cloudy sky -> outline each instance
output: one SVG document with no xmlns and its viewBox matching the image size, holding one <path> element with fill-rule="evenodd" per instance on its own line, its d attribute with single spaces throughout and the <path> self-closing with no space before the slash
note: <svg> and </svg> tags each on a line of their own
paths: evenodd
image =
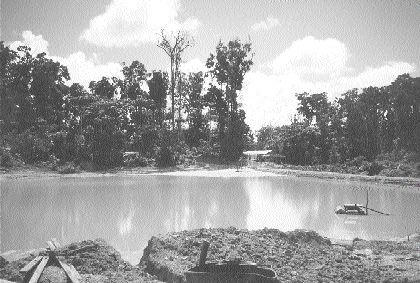
<svg viewBox="0 0 420 283">
<path fill-rule="evenodd" d="M 333 98 L 354 87 L 380 86 L 390 84 L 398 74 L 409 73 L 414 76 L 420 76 L 420 1 L 386 1 L 344 0 L 316 1 L 270 0 L 263 1 L 243 0 L 100 0 L 91 1 L 70 0 L 1 0 L 1 39 L 13 47 L 23 43 L 32 47 L 35 52 L 44 52 L 68 67 L 72 80 L 87 86 L 90 81 L 106 76 L 121 76 L 121 62 L 142 61 L 148 70 L 167 69 L 169 64 L 166 54 L 156 46 L 158 32 L 162 26 L 168 30 L 185 29 L 194 36 L 195 45 L 186 51 L 184 57 L 184 70 L 195 71 L 204 69 L 204 63 L 219 41 L 227 42 L 232 39 L 251 40 L 255 54 L 253 67 L 246 77 L 240 97 L 247 115 L 247 121 L 254 130 L 264 125 L 276 125 L 287 124 L 296 108 L 295 92 L 326 92 Z"/>
</svg>

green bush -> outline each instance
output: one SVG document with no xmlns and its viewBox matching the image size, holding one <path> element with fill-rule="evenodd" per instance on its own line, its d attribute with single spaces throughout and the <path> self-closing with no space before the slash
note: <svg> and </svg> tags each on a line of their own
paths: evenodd
<svg viewBox="0 0 420 283">
<path fill-rule="evenodd" d="M 368 175 L 372 176 L 374 175 L 378 175 L 384 167 L 380 164 L 377 162 L 374 162 L 370 163 L 370 164 L 367 169 L 368 173 Z"/>
<path fill-rule="evenodd" d="M 10 152 L 6 150 L 0 148 L 0 166 L 3 167 L 9 168 L 13 166 L 13 161 Z"/>
<path fill-rule="evenodd" d="M 144 167 L 149 165 L 149 161 L 146 157 L 142 156 L 138 153 L 135 153 L 137 154 L 124 156 L 124 166 L 129 167 Z"/>
<path fill-rule="evenodd" d="M 24 162 L 29 163 L 33 163 L 43 161 L 48 161 L 50 157 L 50 150 L 52 146 L 51 141 L 45 137 L 43 137 L 37 134 L 33 133 L 29 131 L 25 131 L 24 133 L 20 134 L 16 137 L 15 141 L 12 145 L 11 151 L 20 155 Z"/>
<path fill-rule="evenodd" d="M 159 151 L 157 156 L 156 161 L 157 166 L 163 168 L 167 167 L 174 166 L 176 165 L 176 161 L 175 156 L 173 151 L 170 147 L 166 146 L 162 146 Z"/>
<path fill-rule="evenodd" d="M 78 170 L 74 163 L 73 162 L 69 162 L 64 165 L 59 167 L 58 167 L 57 171 L 61 174 L 69 174 L 76 173 Z"/>
<path fill-rule="evenodd" d="M 366 158 L 363 156 L 358 156 L 351 160 L 347 161 L 346 160 L 346 165 L 351 166 L 355 166 L 360 167 L 364 165 L 366 165 Z"/>
<path fill-rule="evenodd" d="M 397 168 L 385 168 L 387 169 L 383 169 L 380 173 L 380 175 L 383 175 L 389 177 L 399 177 L 404 176 L 404 172 L 401 170 Z"/>
</svg>

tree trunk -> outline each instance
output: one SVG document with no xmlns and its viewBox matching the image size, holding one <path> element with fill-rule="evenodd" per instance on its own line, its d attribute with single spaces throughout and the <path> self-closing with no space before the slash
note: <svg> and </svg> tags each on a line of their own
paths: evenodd
<svg viewBox="0 0 420 283">
<path fill-rule="evenodd" d="M 171 57 L 171 99 L 172 121 L 172 130 L 174 130 L 175 126 L 175 116 L 174 118 L 175 112 L 174 98 L 175 82 L 174 65 L 174 59 L 172 55 Z"/>
</svg>

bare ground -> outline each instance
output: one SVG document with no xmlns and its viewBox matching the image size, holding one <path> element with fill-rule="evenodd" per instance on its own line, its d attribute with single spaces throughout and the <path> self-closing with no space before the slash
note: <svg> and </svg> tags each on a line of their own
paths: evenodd
<svg viewBox="0 0 420 283">
<path fill-rule="evenodd" d="M 270 267 L 275 271 L 280 282 L 420 282 L 420 237 L 413 239 L 409 242 L 395 242 L 354 240 L 350 245 L 338 245 L 312 231 L 297 230 L 292 232 L 284 233 L 275 229 L 267 229 L 252 231 L 230 228 L 226 229 L 202 229 L 168 234 L 154 237 L 150 240 L 140 263 L 146 267 L 146 271 L 157 276 L 161 280 L 168 282 L 185 282 L 184 272 L 196 265 L 199 258 L 201 243 L 205 240 L 210 242 L 208 262 L 219 262 L 225 260 L 239 260 L 245 262 L 250 261 L 262 266 Z"/>
<path fill-rule="evenodd" d="M 197 264 L 201 245 L 204 240 L 211 242 L 206 262 L 219 262 L 230 260 L 255 263 L 262 267 L 271 268 L 275 271 L 280 282 L 420 282 L 420 235 L 414 235 L 407 241 L 396 242 L 386 241 L 366 241 L 357 239 L 349 243 L 339 244 L 320 236 L 316 232 L 299 230 L 285 233 L 275 229 L 265 229 L 253 231 L 241 230 L 232 227 L 224 229 L 200 229 L 159 235 L 151 238 L 138 265 L 134 266 L 123 260 L 118 252 L 102 240 L 90 240 L 70 244 L 56 251 L 60 260 L 72 264 L 81 276 L 82 282 L 90 283 L 109 282 L 165 282 L 185 282 L 184 272 Z M 40 249 L 18 254 L 1 254 L 0 259 L 0 279 L 21 282 L 22 276 L 18 271 L 39 254 L 45 254 L 45 250 Z"/>
<path fill-rule="evenodd" d="M 120 168 L 99 172 L 88 172 L 84 171 L 71 174 L 61 174 L 46 168 L 29 166 L 6 171 L 0 171 L 0 179 L 5 178 L 17 179 L 20 178 L 37 178 L 41 177 L 45 178 L 66 177 L 92 177 L 115 176 L 131 176 L 149 174 L 189 176 L 224 177 L 235 177 L 270 176 L 280 175 L 311 178 L 323 179 L 342 180 L 360 182 L 385 184 L 389 184 L 416 189 L 420 189 L 420 178 L 404 177 L 371 176 L 356 174 L 348 174 L 333 172 L 284 169 L 272 163 L 259 163 L 255 166 L 238 169 L 235 166 L 200 163 L 195 165 L 187 166 L 179 166 L 162 169 L 153 167 Z"/>
</svg>

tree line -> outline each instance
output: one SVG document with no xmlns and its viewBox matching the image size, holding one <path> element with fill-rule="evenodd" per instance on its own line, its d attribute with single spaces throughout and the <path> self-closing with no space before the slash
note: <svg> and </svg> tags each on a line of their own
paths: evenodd
<svg viewBox="0 0 420 283">
<path fill-rule="evenodd" d="M 328 100 L 327 93 L 302 93 L 296 94 L 298 102 L 297 113 L 289 125 L 278 127 L 269 126 L 261 128 L 258 132 L 258 147 L 262 149 L 271 149 L 280 156 L 277 161 L 297 165 L 337 164 L 361 160 L 372 162 L 390 155 L 410 155 L 412 159 L 417 160 L 420 152 L 420 78 L 413 78 L 408 74 L 404 74 L 397 77 L 390 85 L 382 87 L 369 87 L 361 89 L 353 89 L 344 93 L 333 101 Z M 381 170 L 381 166 L 377 166 L 372 171 Z"/>
<path fill-rule="evenodd" d="M 52 60 L 43 53 L 33 56 L 29 47 L 21 45 L 16 52 L 0 41 L 0 117 L 1 143 L 0 154 L 2 166 L 11 166 L 16 158 L 28 163 L 47 162 L 81 164 L 88 161 L 98 168 L 107 168 L 124 165 L 144 165 L 155 162 L 159 166 L 170 166 L 184 161 L 190 155 L 199 154 L 228 162 L 237 160 L 252 141 L 249 127 L 245 123 L 245 113 L 238 103 L 237 95 L 242 86 L 244 76 L 252 64 L 251 44 L 235 39 L 226 44 L 221 42 L 217 45 L 215 53 L 210 55 L 207 61 L 208 72 L 182 73 L 179 68 L 182 52 L 173 52 L 170 74 L 162 71 L 147 71 L 145 66 L 138 59 L 129 64 L 122 63 L 122 78 L 106 77 L 90 83 L 88 89 L 77 83 L 69 84 L 70 76 L 66 66 Z M 135 152 L 134 159 L 124 160 L 124 152 Z M 161 48 L 165 46 L 163 40 L 168 39 L 162 34 Z M 169 56 L 171 46 L 168 40 Z M 185 40 L 183 48 L 187 46 Z"/>
</svg>

